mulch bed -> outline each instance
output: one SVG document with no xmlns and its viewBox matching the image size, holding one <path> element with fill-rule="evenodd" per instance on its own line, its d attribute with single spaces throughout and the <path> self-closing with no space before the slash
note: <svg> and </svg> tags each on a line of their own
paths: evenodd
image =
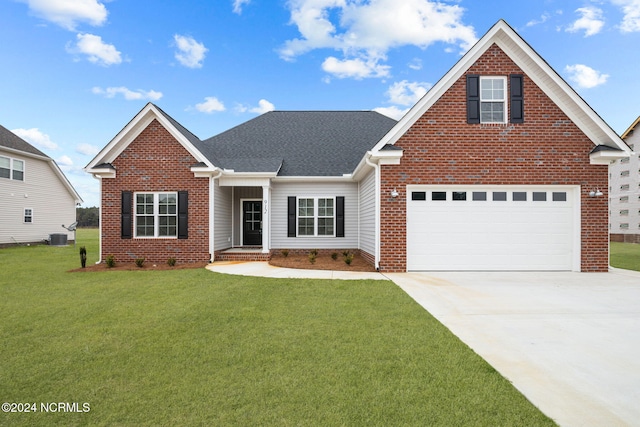
<svg viewBox="0 0 640 427">
<path fill-rule="evenodd" d="M 296 255 L 290 254 L 286 257 L 280 254 L 275 254 L 271 256 L 270 264 L 276 266 L 281 267 L 301 269 L 326 270 L 348 271 L 375 272 L 375 268 L 371 264 L 367 262 L 359 255 L 355 255 L 351 265 L 347 265 L 344 261 L 342 254 L 338 254 L 337 260 L 333 260 L 330 255 L 318 255 L 314 264 L 310 262 L 308 255 Z"/>
<path fill-rule="evenodd" d="M 174 270 L 191 269 L 204 268 L 209 264 L 208 262 L 190 263 L 179 263 L 172 267 L 165 263 L 155 264 L 145 263 L 142 267 L 138 267 L 134 262 L 126 263 L 117 262 L 115 266 L 111 268 L 107 267 L 106 263 L 94 264 L 87 265 L 86 268 L 79 268 L 68 271 L 71 272 L 85 272 L 108 271 L 153 271 Z"/>
</svg>

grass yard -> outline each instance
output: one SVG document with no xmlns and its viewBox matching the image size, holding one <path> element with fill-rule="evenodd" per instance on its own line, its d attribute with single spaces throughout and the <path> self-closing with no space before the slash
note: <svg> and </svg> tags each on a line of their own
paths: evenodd
<svg viewBox="0 0 640 427">
<path fill-rule="evenodd" d="M 77 249 L 39 246 L 0 249 L 0 401 L 36 404 L 38 413 L 0 413 L 0 425 L 50 426 L 55 425 L 181 426 L 192 425 L 231 426 L 336 426 L 340 425 L 519 426 L 554 425 L 507 381 L 391 282 L 263 279 L 215 274 L 205 270 L 66 272 L 80 266 Z M 41 402 L 76 402 L 80 411 L 87 402 L 91 411 L 42 413 Z M 89 263 L 97 258 L 97 230 L 79 230 L 79 245 L 87 245 Z"/>
<path fill-rule="evenodd" d="M 610 266 L 630 270 L 640 271 L 640 244 L 616 242 L 610 242 Z"/>
</svg>

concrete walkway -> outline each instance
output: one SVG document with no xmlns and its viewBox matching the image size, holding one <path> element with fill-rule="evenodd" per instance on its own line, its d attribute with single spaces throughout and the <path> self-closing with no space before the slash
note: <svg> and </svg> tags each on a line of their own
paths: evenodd
<svg viewBox="0 0 640 427">
<path fill-rule="evenodd" d="M 640 426 L 640 273 L 618 270 L 607 273 L 496 273 L 397 273 L 387 274 L 289 269 L 274 267 L 265 262 L 216 262 L 206 268 L 222 273 L 285 278 L 355 279 L 391 279 L 401 288 L 504 376 L 535 405 L 562 426 Z"/>
</svg>

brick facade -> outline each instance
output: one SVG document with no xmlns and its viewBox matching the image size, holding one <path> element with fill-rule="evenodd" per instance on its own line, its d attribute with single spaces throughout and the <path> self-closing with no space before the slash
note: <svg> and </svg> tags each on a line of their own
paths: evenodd
<svg viewBox="0 0 640 427">
<path fill-rule="evenodd" d="M 607 166 L 590 165 L 589 154 L 594 145 L 543 91 L 525 75 L 524 80 L 524 124 L 466 124 L 466 73 L 490 76 L 505 76 L 525 73 L 494 43 L 450 88 L 395 144 L 404 150 L 400 165 L 381 165 L 381 269 L 385 271 L 406 272 L 406 185 L 414 184 L 439 185 L 581 185 L 581 271 L 608 271 L 608 205 L 607 201 L 608 175 Z M 592 188 L 599 188 L 605 193 L 603 197 L 592 198 L 587 195 Z M 388 196 L 396 188 L 400 195 L 396 199 Z"/>
<path fill-rule="evenodd" d="M 103 259 L 110 255 L 115 257 L 116 262 L 133 262 L 136 258 L 143 257 L 150 263 L 166 263 L 169 258 L 175 258 L 178 263 L 202 262 L 210 260 L 209 247 L 209 178 L 195 178 L 190 169 L 197 162 L 188 152 L 157 120 L 153 120 L 128 146 L 112 163 L 116 170 L 116 178 L 102 178 L 102 255 Z M 121 191 L 142 192 L 166 192 L 188 191 L 188 239 L 168 238 L 164 239 L 150 238 L 121 239 Z"/>
</svg>

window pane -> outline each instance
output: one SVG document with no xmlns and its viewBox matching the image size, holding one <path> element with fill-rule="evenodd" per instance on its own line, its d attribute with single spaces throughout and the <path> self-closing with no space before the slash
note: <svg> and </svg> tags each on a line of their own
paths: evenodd
<svg viewBox="0 0 640 427">
<path fill-rule="evenodd" d="M 307 236 L 313 236 L 314 234 L 314 218 L 299 218 L 298 221 L 298 235 Z"/>
<path fill-rule="evenodd" d="M 136 236 L 143 237 L 154 237 L 154 216 L 136 216 L 137 223 L 136 230 Z"/>
<path fill-rule="evenodd" d="M 507 199 L 507 193 L 505 192 L 493 192 L 493 201 L 506 201 Z"/>
<path fill-rule="evenodd" d="M 442 201 L 446 200 L 446 192 L 432 192 L 432 200 L 435 201 Z"/>
<path fill-rule="evenodd" d="M 533 192 L 533 201 L 545 201 L 547 200 L 547 196 L 546 192 Z"/>
<path fill-rule="evenodd" d="M 173 216 L 158 217 L 159 231 L 159 236 L 177 236 L 177 217 Z"/>
<path fill-rule="evenodd" d="M 525 192 L 513 192 L 513 196 L 512 200 L 515 201 L 526 201 L 527 199 L 527 193 Z"/>
<path fill-rule="evenodd" d="M 565 192 L 553 192 L 552 199 L 554 201 L 566 201 L 567 199 L 567 193 Z"/>
<path fill-rule="evenodd" d="M 472 196 L 472 200 L 475 201 L 486 201 L 487 199 L 487 193 L 485 192 L 473 192 Z"/>
<path fill-rule="evenodd" d="M 466 199 L 466 192 L 455 192 L 455 190 L 452 194 L 452 200 L 465 201 Z"/>
<path fill-rule="evenodd" d="M 318 221 L 318 235 L 325 236 L 331 236 L 334 234 L 333 227 L 333 218 L 319 218 Z"/>
<path fill-rule="evenodd" d="M 425 201 L 426 199 L 426 192 L 412 192 L 412 200 L 417 201 Z"/>
<path fill-rule="evenodd" d="M 24 172 L 24 162 L 20 160 L 15 160 L 14 158 L 13 163 L 13 169 L 16 171 Z"/>
</svg>

